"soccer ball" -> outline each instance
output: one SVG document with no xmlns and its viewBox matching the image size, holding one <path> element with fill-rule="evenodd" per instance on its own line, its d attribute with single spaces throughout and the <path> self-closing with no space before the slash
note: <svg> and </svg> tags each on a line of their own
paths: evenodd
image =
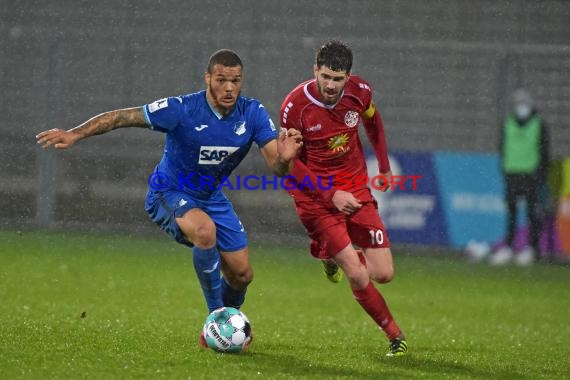
<svg viewBox="0 0 570 380">
<path fill-rule="evenodd" d="M 251 340 L 251 326 L 249 320 L 246 315 L 236 308 L 228 307 L 222 307 L 211 312 L 206 319 L 203 329 L 203 333 L 207 346 L 212 349 L 219 352 L 225 352 L 234 353 L 243 351 L 247 346 Z"/>
</svg>

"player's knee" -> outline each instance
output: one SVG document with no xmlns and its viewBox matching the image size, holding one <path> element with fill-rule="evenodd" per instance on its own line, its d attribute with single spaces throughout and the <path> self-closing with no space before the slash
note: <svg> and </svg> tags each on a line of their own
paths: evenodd
<svg viewBox="0 0 570 380">
<path fill-rule="evenodd" d="M 360 263 L 356 264 L 358 265 L 342 268 L 352 289 L 361 289 L 365 288 L 368 284 L 370 280 L 365 266 Z"/>
<path fill-rule="evenodd" d="M 394 275 L 394 270 L 393 266 L 388 266 L 386 267 L 380 268 L 377 270 L 370 273 L 370 276 L 373 281 L 380 283 L 387 283 L 391 281 L 393 279 Z"/>
<path fill-rule="evenodd" d="M 241 283 L 242 287 L 245 287 L 249 285 L 253 280 L 253 271 L 250 266 L 249 270 L 243 273 L 239 276 L 239 282 Z"/>
<path fill-rule="evenodd" d="M 249 266 L 241 270 L 226 274 L 226 277 L 231 287 L 238 289 L 243 289 L 249 285 L 253 280 L 253 270 L 251 266 Z"/>
<path fill-rule="evenodd" d="M 193 242 L 193 244 L 199 247 L 211 247 L 215 246 L 216 242 L 216 227 L 212 221 L 206 221 L 191 227 L 193 228 L 189 231 L 188 236 L 189 240 Z"/>
</svg>

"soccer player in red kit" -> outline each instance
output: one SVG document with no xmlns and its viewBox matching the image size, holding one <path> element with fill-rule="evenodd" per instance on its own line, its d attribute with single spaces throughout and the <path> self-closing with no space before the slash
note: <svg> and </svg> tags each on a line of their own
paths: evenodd
<svg viewBox="0 0 570 380">
<path fill-rule="evenodd" d="M 385 333 L 390 342 L 388 356 L 399 356 L 407 353 L 407 344 L 404 335 L 393 318 L 383 297 L 372 282 L 385 283 L 390 281 L 394 275 L 393 262 L 388 235 L 378 213 L 377 204 L 366 184 L 367 168 L 358 129 L 361 119 L 379 164 L 379 171 L 389 182 L 391 174 L 382 119 L 373 102 L 371 86 L 357 75 L 351 75 L 352 50 L 340 41 L 331 41 L 322 46 L 317 52 L 314 73 L 315 78 L 300 84 L 287 95 L 281 106 L 281 128 L 301 130 L 303 138 L 303 146 L 294 162 L 288 191 L 294 200 L 297 212 L 311 239 L 311 254 L 322 261 L 328 278 L 334 282 L 340 281 L 339 266 L 347 277 L 355 299 Z M 362 248 L 357 251 L 352 244 Z"/>
</svg>

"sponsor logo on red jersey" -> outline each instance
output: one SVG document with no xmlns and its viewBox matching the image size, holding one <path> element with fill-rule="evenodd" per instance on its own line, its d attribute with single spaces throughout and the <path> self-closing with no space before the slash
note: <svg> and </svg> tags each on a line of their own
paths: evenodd
<svg viewBox="0 0 570 380">
<path fill-rule="evenodd" d="M 341 153 L 345 153 L 350 149 L 347 145 L 350 139 L 348 135 L 349 134 L 344 133 L 342 134 L 331 137 L 328 141 L 328 148 L 334 152 Z"/>
</svg>

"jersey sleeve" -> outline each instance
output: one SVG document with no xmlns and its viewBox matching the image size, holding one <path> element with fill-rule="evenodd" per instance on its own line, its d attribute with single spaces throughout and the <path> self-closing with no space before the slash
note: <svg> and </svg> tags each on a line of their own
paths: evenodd
<svg viewBox="0 0 570 380">
<path fill-rule="evenodd" d="M 174 130 L 179 125 L 184 106 L 181 97 L 170 97 L 166 98 L 160 99 L 152 103 L 147 104 L 143 107 L 147 123 L 150 125 L 151 129 L 163 132 L 168 132 Z"/>
<path fill-rule="evenodd" d="M 391 170 L 388 155 L 384 124 L 380 114 L 377 110 L 375 110 L 373 116 L 370 118 L 362 120 L 364 127 L 369 140 L 374 150 L 378 162 L 380 174 L 386 173 Z"/>
<path fill-rule="evenodd" d="M 276 139 L 278 136 L 275 126 L 269 114 L 261 103 L 258 103 L 257 109 L 255 113 L 255 129 L 254 140 L 257 145 L 261 148 L 270 141 Z"/>
<path fill-rule="evenodd" d="M 373 93 L 371 86 L 362 77 L 355 75 L 351 76 L 351 78 L 354 82 L 357 87 L 356 93 L 359 99 L 362 104 L 363 108 L 361 112 L 362 119 L 369 119 L 373 117 L 375 112 L 375 108 L 372 95 Z"/>
<path fill-rule="evenodd" d="M 379 173 L 386 173 L 390 171 L 390 165 L 388 157 L 387 145 L 386 141 L 384 124 L 381 116 L 379 112 L 376 108 L 372 96 L 372 89 L 368 83 L 361 78 L 358 78 L 359 94 L 359 98 L 364 106 L 364 110 L 361 114 L 364 127 L 368 138 L 374 150 L 379 166 Z"/>
<path fill-rule="evenodd" d="M 299 115 L 297 111 L 299 107 L 294 107 L 294 104 L 291 100 L 292 96 L 290 95 L 285 98 L 285 99 L 281 106 L 280 113 L 280 124 L 281 128 L 290 129 L 296 129 L 302 131 L 303 129 L 299 119 Z"/>
</svg>

